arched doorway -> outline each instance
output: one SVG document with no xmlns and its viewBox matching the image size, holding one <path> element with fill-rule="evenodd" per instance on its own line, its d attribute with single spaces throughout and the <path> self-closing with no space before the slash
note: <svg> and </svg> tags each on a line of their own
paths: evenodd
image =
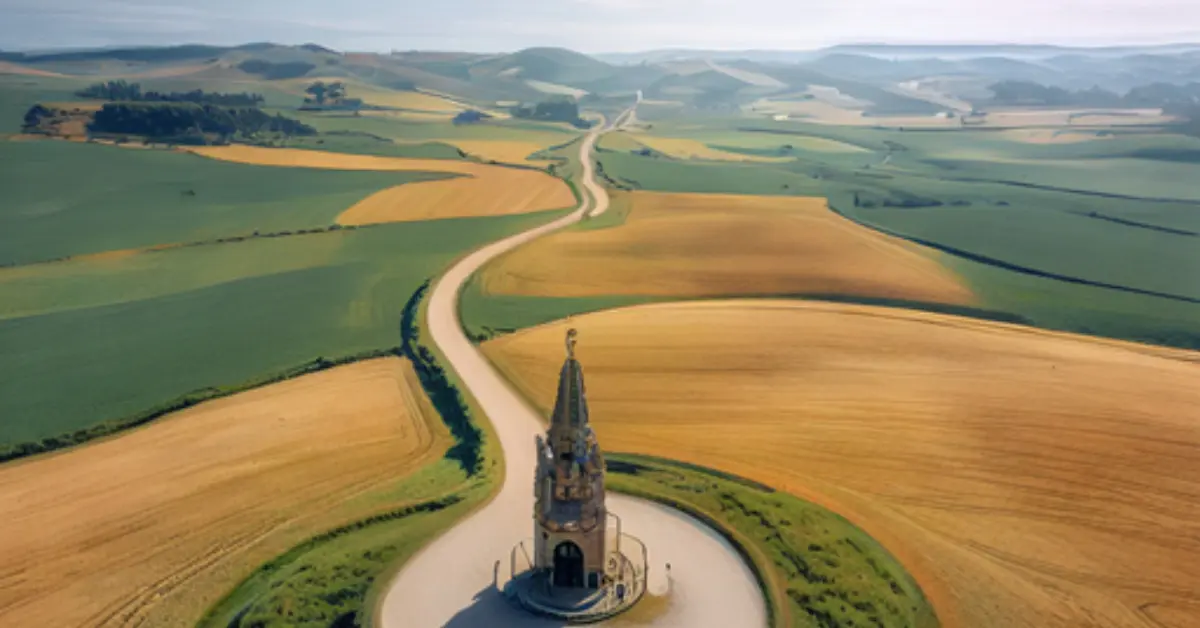
<svg viewBox="0 0 1200 628">
<path fill-rule="evenodd" d="M 577 545 L 570 541 L 564 541 L 556 546 L 554 552 L 553 583 L 554 587 L 584 587 L 584 566 L 583 553 Z"/>
</svg>

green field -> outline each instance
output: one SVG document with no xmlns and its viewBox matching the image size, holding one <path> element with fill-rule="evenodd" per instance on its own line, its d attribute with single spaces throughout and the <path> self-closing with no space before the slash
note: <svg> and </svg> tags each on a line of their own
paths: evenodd
<svg viewBox="0 0 1200 628">
<path fill-rule="evenodd" d="M 0 75 L 0 134 L 19 133 L 24 115 L 29 108 L 40 102 L 56 102 L 78 100 L 72 93 L 93 81 L 81 78 L 60 78 L 16 75 Z"/>
<path fill-rule="evenodd" d="M 757 154 L 782 154 L 771 146 L 784 142 L 791 146 L 788 162 L 723 164 L 674 160 L 659 154 L 643 155 L 618 142 L 597 156 L 609 183 L 625 188 L 682 192 L 825 196 L 836 210 L 865 225 L 942 249 L 981 298 L 981 309 L 1009 314 L 1038 326 L 1188 347 L 1200 347 L 1200 204 L 1193 181 L 1200 179 L 1200 139 L 1154 131 L 1117 130 L 1107 139 L 1067 144 L 1027 144 L 995 131 L 908 131 L 826 126 L 789 122 L 773 125 L 741 118 L 655 122 L 649 132 L 710 142 L 711 146 Z M 465 307 L 474 330 L 513 328 L 516 321 L 540 321 L 542 313 L 564 315 L 569 304 L 559 301 L 470 296 Z M 838 153 L 811 149 L 813 140 L 846 143 L 869 151 Z M 603 305 L 575 302 L 581 309 L 620 305 L 620 299 L 610 299 Z"/>
<path fill-rule="evenodd" d="M 198 389 L 233 385 L 308 362 L 394 346 L 399 343 L 399 315 L 415 288 L 465 251 L 560 214 L 553 212 L 512 217 L 457 219 L 388 225 L 175 249 L 110 260 L 80 260 L 0 270 L 0 303 L 5 304 L 0 325 L 0 445 L 31 441 L 126 417 Z"/>
<path fill-rule="evenodd" d="M 845 519 L 825 509 L 785 493 L 729 475 L 673 461 L 623 454 L 609 455 L 607 484 L 613 490 L 653 499 L 702 517 L 716 526 L 749 558 L 759 575 L 770 607 L 774 626 L 938 626 L 937 617 L 915 581 L 886 549 Z"/>
<path fill-rule="evenodd" d="M 213 239 L 226 236 L 325 227 L 342 211 L 377 190 L 408 182 L 445 178 L 443 174 L 411 172 L 357 172 L 247 166 L 162 150 L 143 150 L 51 140 L 0 142 L 0 189 L 5 190 L 5 201 L 0 207 L 0 265 L 21 264 L 89 253 Z"/>
<path fill-rule="evenodd" d="M 477 479 L 470 483 L 456 466 L 445 460 L 419 471 L 389 492 L 367 496 L 384 511 L 373 517 L 322 533 L 260 567 L 208 612 L 197 625 L 202 628 L 298 626 L 367 626 L 372 609 L 373 586 L 400 564 L 487 497 L 490 478 Z"/>
</svg>

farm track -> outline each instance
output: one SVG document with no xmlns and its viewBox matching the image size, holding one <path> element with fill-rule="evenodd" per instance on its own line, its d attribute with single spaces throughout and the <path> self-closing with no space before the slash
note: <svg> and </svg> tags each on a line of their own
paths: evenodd
<svg viewBox="0 0 1200 628">
<path fill-rule="evenodd" d="M 585 196 L 578 209 L 567 216 L 481 248 L 460 261 L 439 279 L 430 296 L 427 318 L 433 340 L 491 420 L 505 455 L 505 483 L 491 503 L 440 537 L 407 562 L 388 587 L 376 612 L 384 628 L 550 626 L 561 624 L 538 621 L 512 607 L 494 588 L 497 565 L 506 564 L 512 547 L 530 535 L 533 497 L 528 475 L 535 465 L 534 437 L 545 429 L 541 418 L 510 386 L 465 335 L 459 318 L 458 293 L 471 276 L 487 261 L 543 235 L 606 211 L 609 197 L 595 179 L 592 151 L 602 127 L 585 137 L 580 150 Z M 621 516 L 624 530 L 641 538 L 650 549 L 649 590 L 653 594 L 671 593 L 672 605 L 651 625 L 700 627 L 765 626 L 766 608 L 753 574 L 731 545 L 697 520 L 660 505 L 610 493 L 608 508 Z M 669 575 L 660 567 L 664 562 L 674 565 Z M 618 125 L 629 113 L 617 117 Z M 542 384 L 553 388 L 553 380 Z"/>
</svg>

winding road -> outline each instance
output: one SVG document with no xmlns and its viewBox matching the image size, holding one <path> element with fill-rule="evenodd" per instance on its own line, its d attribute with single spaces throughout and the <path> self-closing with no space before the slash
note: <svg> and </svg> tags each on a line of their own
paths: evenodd
<svg viewBox="0 0 1200 628">
<path fill-rule="evenodd" d="M 552 222 L 487 245 L 459 261 L 434 286 L 429 303 L 428 322 L 432 338 L 491 421 L 504 452 L 506 471 L 503 487 L 493 500 L 411 558 L 391 583 L 379 607 L 378 624 L 385 628 L 559 626 L 563 623 L 537 619 L 513 608 L 493 587 L 494 565 L 497 560 L 505 570 L 512 546 L 533 534 L 533 473 L 536 457 L 534 437 L 545 429 L 537 412 L 529 407 L 465 336 L 458 317 L 458 296 L 463 285 L 478 268 L 499 255 L 543 235 L 606 211 L 609 197 L 596 180 L 591 155 L 597 138 L 610 127 L 599 126 L 585 137 L 580 150 L 585 197 L 578 210 Z M 642 539 L 649 549 L 650 595 L 670 593 L 669 607 L 648 625 L 689 627 L 752 628 L 766 625 L 765 605 L 752 573 L 730 545 L 709 528 L 687 515 L 651 502 L 610 493 L 607 498 L 608 509 L 622 517 L 624 531 Z M 617 118 L 618 123 L 634 112 L 632 108 Z M 671 564 L 670 576 L 663 566 Z"/>
</svg>

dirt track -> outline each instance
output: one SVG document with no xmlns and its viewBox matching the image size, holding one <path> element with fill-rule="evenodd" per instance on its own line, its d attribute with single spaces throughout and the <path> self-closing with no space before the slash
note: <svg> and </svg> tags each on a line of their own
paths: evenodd
<svg viewBox="0 0 1200 628">
<path fill-rule="evenodd" d="M 432 293 L 428 313 L 429 327 L 435 342 L 491 419 L 504 451 L 507 473 L 502 490 L 490 504 L 463 522 L 411 559 L 391 584 L 379 607 L 381 625 L 388 628 L 537 626 L 541 624 L 512 609 L 492 587 L 494 561 L 506 562 L 513 544 L 532 535 L 533 494 L 529 477 L 535 467 L 534 437 L 544 429 L 539 415 L 525 404 L 465 336 L 458 319 L 457 294 L 470 275 L 489 260 L 510 249 L 581 219 L 589 211 L 595 216 L 607 208 L 608 197 L 592 176 L 591 151 L 597 136 L 594 132 L 584 141 L 580 154 L 585 167 L 584 185 L 595 204 L 584 203 L 576 212 L 553 222 L 484 247 L 462 260 L 441 278 Z M 750 572 L 732 548 L 699 522 L 659 505 L 610 494 L 608 508 L 622 517 L 625 531 L 641 538 L 650 549 L 651 592 L 665 592 L 667 585 L 663 564 L 672 563 L 672 605 L 652 625 L 694 628 L 765 625 L 765 605 Z M 557 381 L 552 378 L 541 385 L 554 389 Z"/>
</svg>

